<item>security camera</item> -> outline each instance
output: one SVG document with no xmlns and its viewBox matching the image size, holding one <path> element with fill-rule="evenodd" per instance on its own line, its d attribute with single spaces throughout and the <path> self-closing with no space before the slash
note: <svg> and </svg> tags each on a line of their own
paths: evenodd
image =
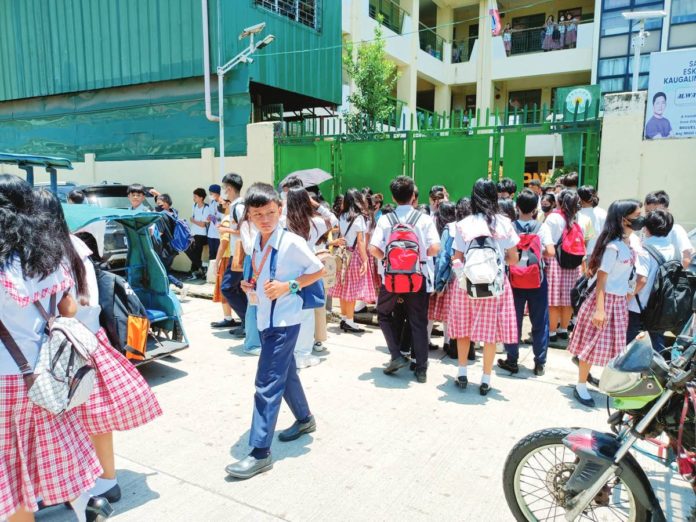
<svg viewBox="0 0 696 522">
<path fill-rule="evenodd" d="M 630 20 L 642 20 L 659 18 L 663 18 L 666 16 L 666 12 L 663 10 L 647 10 L 643 11 L 639 11 L 623 12 L 622 15 L 625 19 Z"/>
<path fill-rule="evenodd" d="M 261 32 L 265 28 L 266 24 L 265 22 L 261 22 L 261 23 L 245 28 L 239 36 L 239 40 L 248 37 L 253 34 L 257 34 Z"/>
<path fill-rule="evenodd" d="M 261 41 L 255 46 L 255 50 L 259 50 L 267 46 L 274 41 L 275 37 L 275 36 L 271 34 L 269 35 L 268 35 Z"/>
</svg>

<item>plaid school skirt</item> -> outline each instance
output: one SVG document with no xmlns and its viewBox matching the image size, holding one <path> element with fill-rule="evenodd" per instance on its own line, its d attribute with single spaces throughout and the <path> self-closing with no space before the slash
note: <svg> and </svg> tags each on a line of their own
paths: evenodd
<svg viewBox="0 0 696 522">
<path fill-rule="evenodd" d="M 215 285 L 213 295 L 213 302 L 218 303 L 227 302 L 221 292 L 221 286 L 223 277 L 227 267 L 229 264 L 229 257 L 223 257 L 217 268 Z"/>
<path fill-rule="evenodd" d="M 36 499 L 40 498 L 48 505 L 58 504 L 75 499 L 83 492 L 91 488 L 102 470 L 87 433 L 80 422 L 77 408 L 57 416 L 35 405 L 28 399 L 25 385 L 21 375 L 0 376 L 0 520 L 4 520 L 21 508 L 31 511 L 38 510 Z"/>
<path fill-rule="evenodd" d="M 455 276 L 449 283 L 449 289 L 446 293 L 448 300 L 445 305 L 446 311 L 446 320 L 449 339 L 467 338 L 470 337 L 470 300 L 465 290 L 461 288 Z"/>
<path fill-rule="evenodd" d="M 93 355 L 97 376 L 94 388 L 88 401 L 77 409 L 85 429 L 89 435 L 130 430 L 146 424 L 162 414 L 160 406 L 154 394 L 145 380 L 132 363 L 111 346 L 104 330 L 100 329 L 96 334 L 100 345 Z"/>
<path fill-rule="evenodd" d="M 571 291 L 581 274 L 581 268 L 567 269 L 561 268 L 555 257 L 551 258 L 546 258 L 546 274 L 548 281 L 548 286 L 549 306 L 564 306 L 571 307 L 571 302 L 570 295 Z"/>
<path fill-rule="evenodd" d="M 598 329 L 591 323 L 596 307 L 596 294 L 594 290 L 583 304 L 578 312 L 577 323 L 573 331 L 568 347 L 568 352 L 593 365 L 606 366 L 610 360 L 619 354 L 626 345 L 626 334 L 628 326 L 628 313 L 626 297 L 612 294 L 605 294 L 605 311 L 606 323 L 602 329 Z"/>
<path fill-rule="evenodd" d="M 450 298 L 450 283 L 448 283 L 444 289 L 441 295 L 437 293 L 434 293 L 430 295 L 428 311 L 428 321 L 434 321 L 447 322 L 448 305 Z"/>
<path fill-rule="evenodd" d="M 337 278 L 335 286 L 328 291 L 331 297 L 346 301 L 355 301 L 360 300 L 366 303 L 375 303 L 377 299 L 377 294 L 375 286 L 374 275 L 370 271 L 370 261 L 368 258 L 368 268 L 365 274 L 360 275 L 360 269 L 362 262 L 359 253 L 353 250 L 349 265 L 342 282 L 337 273 Z"/>
</svg>

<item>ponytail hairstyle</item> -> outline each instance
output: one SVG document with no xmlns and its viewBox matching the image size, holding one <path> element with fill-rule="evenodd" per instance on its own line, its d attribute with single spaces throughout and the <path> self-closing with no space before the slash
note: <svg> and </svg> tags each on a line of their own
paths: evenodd
<svg viewBox="0 0 696 522">
<path fill-rule="evenodd" d="M 367 217 L 361 192 L 354 188 L 350 188 L 345 194 L 343 198 L 342 209 L 341 215 L 345 215 L 348 221 L 354 220 L 359 216 Z"/>
<path fill-rule="evenodd" d="M 372 190 L 368 187 L 362 188 L 361 194 L 363 202 L 363 206 L 367 215 L 368 234 L 374 230 L 376 224 L 375 221 L 375 203 Z"/>
<path fill-rule="evenodd" d="M 50 190 L 37 188 L 34 192 L 36 204 L 36 212 L 43 215 L 48 221 L 48 233 L 56 243 L 60 245 L 63 251 L 63 255 L 69 266 L 76 284 L 76 291 L 78 299 L 82 305 L 89 303 L 89 291 L 84 263 L 74 247 L 70 237 L 70 232 L 62 208 L 60 201 Z"/>
<path fill-rule="evenodd" d="M 490 231 L 492 232 L 495 224 L 495 217 L 499 212 L 497 186 L 493 181 L 485 178 L 479 178 L 475 183 L 472 189 L 471 198 L 471 205 L 472 215 L 481 214 L 484 218 Z"/>
<path fill-rule="evenodd" d="M 577 192 L 573 190 L 565 189 L 557 196 L 557 208 L 559 209 L 565 220 L 567 229 L 570 230 L 576 218 L 576 216 L 580 206 L 580 199 Z"/>
<path fill-rule="evenodd" d="M 615 200 L 609 207 L 605 224 L 599 236 L 591 257 L 589 263 L 589 273 L 593 275 L 596 274 L 607 246 L 612 240 L 621 240 L 624 234 L 623 219 L 642 207 L 641 203 L 635 199 Z"/>
<path fill-rule="evenodd" d="M 295 187 L 288 190 L 286 199 L 287 209 L 287 229 L 303 238 L 309 240 L 312 222 L 312 218 L 316 213 L 307 190 L 302 187 Z"/>
<path fill-rule="evenodd" d="M 436 217 L 436 227 L 440 236 L 448 224 L 454 222 L 456 219 L 456 205 L 453 203 L 448 201 L 444 201 L 440 203 Z"/>
<path fill-rule="evenodd" d="M 593 205 L 591 207 L 595 207 L 599 204 L 599 199 L 597 195 L 596 190 L 592 185 L 584 185 L 579 187 L 577 191 L 579 197 L 582 202 Z"/>
</svg>

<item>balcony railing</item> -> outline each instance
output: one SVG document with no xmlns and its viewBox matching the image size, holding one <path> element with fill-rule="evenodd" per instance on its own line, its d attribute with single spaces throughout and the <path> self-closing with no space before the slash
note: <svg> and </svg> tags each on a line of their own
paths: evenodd
<svg viewBox="0 0 696 522">
<path fill-rule="evenodd" d="M 444 42 L 445 40 L 441 37 L 432 29 L 428 27 L 423 23 L 419 23 L 419 28 L 420 48 L 427 53 L 439 60 L 443 61 Z"/>
<path fill-rule="evenodd" d="M 393 0 L 369 0 L 369 16 L 377 21 L 381 16 L 381 24 L 398 34 L 401 34 L 403 25 L 404 16 L 408 14 L 405 10 L 401 8 L 397 2 Z"/>
<path fill-rule="evenodd" d="M 503 33 L 503 40 L 507 55 L 514 55 L 538 52 L 544 52 L 575 48 L 577 40 L 578 28 L 579 24 L 561 26 L 556 24 L 548 31 L 546 26 L 536 27 L 525 29 L 513 29 L 508 33 Z M 591 19 L 584 20 L 580 23 L 592 23 Z"/>
<path fill-rule="evenodd" d="M 477 39 L 477 35 L 460 40 L 456 40 L 452 42 L 452 63 L 461 63 L 468 62 L 470 59 L 474 44 Z"/>
</svg>

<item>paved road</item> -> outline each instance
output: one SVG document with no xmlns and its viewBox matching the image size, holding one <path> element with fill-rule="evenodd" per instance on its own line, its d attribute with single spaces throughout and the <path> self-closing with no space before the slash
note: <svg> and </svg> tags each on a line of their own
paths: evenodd
<svg viewBox="0 0 696 522">
<path fill-rule="evenodd" d="M 207 300 L 190 298 L 183 304 L 191 348 L 164 362 L 144 366 L 143 373 L 154 388 L 166 415 L 142 429 L 116 435 L 117 467 L 124 498 L 116 506 L 115 521 L 227 521 L 250 520 L 332 521 L 429 520 L 511 521 L 500 485 L 505 454 L 518 439 L 539 428 L 558 426 L 581 426 L 605 430 L 605 409 L 591 411 L 576 404 L 571 395 L 576 371 L 565 351 L 552 350 L 545 377 L 537 378 L 528 369 L 513 377 L 494 375 L 493 390 L 485 399 L 478 394 L 481 361 L 468 373 L 473 387 L 462 393 L 452 385 L 457 366 L 440 351 L 433 352 L 426 385 L 415 383 L 408 370 L 390 378 L 381 372 L 388 355 L 380 331 L 372 329 L 360 336 L 342 334 L 331 324 L 329 347 L 319 366 L 300 371 L 318 426 L 317 433 L 288 444 L 274 443 L 275 469 L 244 483 L 225 479 L 224 465 L 246 455 L 256 358 L 242 354 L 240 342 L 230 339 L 226 332 L 211 332 L 209 322 L 218 318 L 219 306 Z M 652 466 L 651 480 L 670 510 L 672 521 L 681 519 L 694 495 L 683 481 Z M 75 520 L 71 512 L 53 507 L 37 518 L 44 522 Z M 529 369 L 533 366 L 531 351 L 523 348 L 520 362 Z M 278 422 L 281 429 L 293 421 L 285 405 Z"/>
</svg>

